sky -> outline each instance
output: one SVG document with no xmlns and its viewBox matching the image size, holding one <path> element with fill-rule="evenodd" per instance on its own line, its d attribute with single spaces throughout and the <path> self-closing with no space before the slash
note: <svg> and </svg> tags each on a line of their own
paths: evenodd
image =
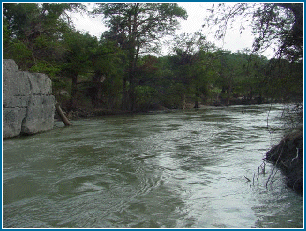
<svg viewBox="0 0 306 231">
<path fill-rule="evenodd" d="M 251 32 L 251 28 L 246 28 L 240 35 L 239 29 L 240 23 L 237 23 L 237 26 L 230 30 L 228 30 L 224 40 L 216 40 L 213 35 L 214 32 L 201 27 L 204 23 L 204 19 L 207 14 L 207 9 L 213 4 L 208 2 L 178 2 L 178 4 L 186 10 L 188 15 L 188 20 L 180 20 L 181 28 L 175 33 L 177 34 L 184 33 L 182 32 L 191 33 L 201 30 L 205 36 L 206 35 L 208 41 L 213 42 L 217 47 L 234 52 L 247 48 L 251 50 L 253 41 L 253 36 Z M 84 15 L 77 14 L 73 13 L 75 14 L 71 14 L 72 19 L 76 27 L 76 29 L 84 32 L 88 32 L 93 35 L 99 38 L 103 32 L 107 30 L 107 29 L 103 24 L 101 17 L 92 18 L 84 14 Z M 263 54 L 269 58 L 272 58 L 272 53 L 270 50 Z M 85 3 L 89 5 L 89 9 L 93 4 L 91 3 Z"/>
</svg>

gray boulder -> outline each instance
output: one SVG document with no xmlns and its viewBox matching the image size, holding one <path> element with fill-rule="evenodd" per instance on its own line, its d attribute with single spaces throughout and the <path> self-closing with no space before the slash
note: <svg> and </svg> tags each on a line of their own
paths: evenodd
<svg viewBox="0 0 306 231">
<path fill-rule="evenodd" d="M 55 99 L 53 95 L 51 95 L 52 91 L 52 84 L 50 79 L 45 74 L 31 73 L 24 71 L 19 71 L 18 67 L 14 61 L 9 59 L 4 59 L 3 62 L 3 138 L 8 138 L 20 135 L 21 134 L 33 134 L 52 129 L 54 125 Z"/>
</svg>

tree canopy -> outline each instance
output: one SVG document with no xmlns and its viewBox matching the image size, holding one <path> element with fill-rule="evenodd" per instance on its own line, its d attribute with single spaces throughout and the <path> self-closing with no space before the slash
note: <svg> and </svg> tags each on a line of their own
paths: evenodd
<svg viewBox="0 0 306 231">
<path fill-rule="evenodd" d="M 86 10 L 85 5 L 69 3 L 3 3 L 3 57 L 14 59 L 22 70 L 45 73 L 52 79 L 54 94 L 65 110 L 73 112 L 83 108 L 91 110 L 130 111 L 143 111 L 161 108 L 198 108 L 201 104 L 210 105 L 221 105 L 275 102 L 303 102 L 303 77 L 302 52 L 303 48 L 302 37 L 300 4 L 256 4 L 244 3 L 232 4 L 230 9 L 226 4 L 220 4 L 209 19 L 219 26 L 216 35 L 222 39 L 228 26 L 234 22 L 235 16 L 252 17 L 254 32 L 257 36 L 254 45 L 254 51 L 259 51 L 272 44 L 277 44 L 277 58 L 269 60 L 258 53 L 245 50 L 233 53 L 219 48 L 207 39 L 205 34 L 198 32 L 173 35 L 179 24 L 179 19 L 186 19 L 187 15 L 185 10 L 174 3 L 98 3 L 90 15 L 102 14 L 108 29 L 100 38 L 76 30 L 71 22 L 68 12 Z M 168 45 L 172 52 L 163 56 L 158 52 L 159 42 L 166 35 L 171 35 Z"/>
<path fill-rule="evenodd" d="M 41 4 L 31 3 L 5 3 L 3 4 L 4 56 L 6 58 L 14 58 L 21 68 L 26 69 L 31 68 L 35 71 L 43 71 L 49 69 L 50 74 L 52 72 L 51 67 L 55 65 L 55 60 L 60 60 L 64 52 L 59 40 L 62 39 L 64 34 L 72 29 L 72 25 L 69 23 L 67 11 L 74 11 L 79 9 L 84 10 L 84 6 L 80 4 L 64 3 L 45 3 Z"/>
<path fill-rule="evenodd" d="M 215 4 L 211 10 L 210 8 L 210 16 L 206 18 L 205 26 L 217 25 L 218 27 L 215 34 L 217 38 L 223 38 L 225 35 L 227 30 L 232 26 L 234 22 L 237 23 L 236 19 L 238 18 L 241 22 L 241 31 L 243 31 L 246 23 L 252 27 L 255 38 L 253 45 L 253 52 L 263 51 L 269 47 L 276 47 L 275 53 L 276 57 L 282 57 L 287 59 L 290 61 L 296 61 L 301 62 L 303 58 L 303 3 L 238 3 L 234 4 L 222 3 L 219 4 Z"/>
<path fill-rule="evenodd" d="M 154 50 L 154 43 L 160 38 L 166 34 L 173 33 L 178 25 L 178 18 L 182 18 L 186 19 L 187 15 L 185 10 L 174 3 L 100 3 L 93 11 L 94 14 L 103 14 L 106 25 L 110 28 L 106 35 L 107 38 L 116 41 L 121 48 L 126 51 L 128 60 L 127 75 L 123 80 L 123 91 L 126 96 L 123 97 L 122 108 L 126 110 L 134 110 L 135 104 L 135 80 L 138 58 L 141 51 L 146 52 Z"/>
</svg>

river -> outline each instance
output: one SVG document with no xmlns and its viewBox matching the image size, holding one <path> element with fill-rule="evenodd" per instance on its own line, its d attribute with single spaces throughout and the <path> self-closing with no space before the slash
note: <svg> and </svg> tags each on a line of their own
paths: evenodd
<svg viewBox="0 0 306 231">
<path fill-rule="evenodd" d="M 287 188 L 282 174 L 268 162 L 263 170 L 262 160 L 269 149 L 281 139 L 283 133 L 282 104 L 270 105 L 211 107 L 196 110 L 176 111 L 168 113 L 153 113 L 85 119 L 72 122 L 74 126 L 64 127 L 57 121 L 54 130 L 32 136 L 3 140 L 3 227 L 70 228 L 253 228 L 299 228 L 303 227 L 303 197 Z"/>
</svg>

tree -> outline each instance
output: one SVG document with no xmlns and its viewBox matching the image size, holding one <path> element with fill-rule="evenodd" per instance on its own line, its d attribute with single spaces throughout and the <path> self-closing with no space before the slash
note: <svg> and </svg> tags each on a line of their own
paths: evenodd
<svg viewBox="0 0 306 231">
<path fill-rule="evenodd" d="M 230 100 L 233 90 L 236 81 L 237 75 L 240 75 L 242 70 L 241 71 L 240 64 L 241 64 L 237 58 L 237 56 L 232 54 L 229 52 L 224 51 L 220 53 L 221 70 L 220 71 L 220 83 L 218 84 L 221 84 L 222 90 L 221 92 L 223 97 L 226 98 L 226 104 L 228 105 L 230 104 Z"/>
<path fill-rule="evenodd" d="M 192 34 L 184 33 L 176 37 L 174 40 L 173 51 L 174 49 L 175 54 L 172 58 L 173 63 L 174 67 L 173 67 L 176 78 L 177 86 L 180 90 L 182 102 L 182 107 L 185 108 L 187 94 L 192 94 L 195 102 L 195 108 L 199 108 L 199 102 L 200 94 L 205 92 L 207 89 L 209 72 L 214 70 L 215 63 L 213 61 L 215 57 L 212 53 L 215 49 L 214 45 L 206 40 L 205 36 L 200 33 L 201 32 L 197 32 Z"/>
<path fill-rule="evenodd" d="M 220 74 L 220 60 L 218 54 L 214 51 L 214 47 L 208 49 L 203 47 L 198 53 L 198 60 L 194 66 L 194 77 L 193 81 L 194 95 L 194 101 L 195 103 L 194 108 L 199 108 L 199 101 L 201 98 L 203 102 L 207 102 L 208 98 L 211 97 L 214 89 L 216 80 Z"/>
<path fill-rule="evenodd" d="M 94 74 L 92 80 L 92 85 L 90 89 L 90 94 L 92 99 L 92 103 L 95 108 L 101 107 L 103 100 L 108 109 L 113 109 L 114 105 L 117 100 L 121 96 L 122 80 L 122 75 L 124 74 L 125 62 L 125 54 L 120 47 L 118 47 L 115 41 L 111 41 L 102 37 L 96 50 L 92 56 L 93 68 Z M 102 99 L 104 95 L 104 99 Z"/>
<path fill-rule="evenodd" d="M 126 51 L 128 65 L 127 70 L 127 74 L 123 79 L 123 98 L 122 109 L 134 111 L 136 101 L 135 90 L 136 85 L 135 80 L 138 59 L 141 52 L 147 52 L 152 49 L 153 44 L 158 41 L 158 39 L 167 34 L 174 32 L 179 23 L 177 19 L 182 18 L 186 19 L 187 15 L 185 10 L 176 4 L 172 3 L 102 3 L 97 5 L 93 12 L 95 14 L 103 14 L 107 25 L 109 29 L 108 37 L 114 39 L 122 49 Z"/>
<path fill-rule="evenodd" d="M 283 100 L 288 102 L 289 101 L 298 103 L 303 101 L 303 63 L 291 63 L 287 60 L 283 59 L 272 59 L 266 64 L 265 71 L 265 88 L 266 86 L 265 92 L 267 96 L 271 98 Z"/>
<path fill-rule="evenodd" d="M 229 4 L 221 3 L 213 6 L 210 16 L 206 18 L 206 22 L 203 26 L 210 26 L 217 25 L 218 28 L 215 34 L 217 38 L 224 38 L 227 30 L 238 19 L 241 23 L 241 33 L 245 27 L 244 23 L 248 23 L 252 26 L 255 39 L 253 46 L 253 50 L 256 52 L 265 50 L 267 48 L 272 46 L 276 47 L 275 53 L 277 57 L 282 57 L 287 59 L 292 62 L 295 61 L 301 62 L 303 58 L 303 3 L 245 3 Z"/>
<path fill-rule="evenodd" d="M 251 103 L 254 99 L 255 96 L 258 104 L 259 103 L 263 102 L 266 89 L 267 91 L 267 86 L 265 86 L 266 71 L 266 67 L 268 63 L 267 57 L 256 55 L 245 51 L 243 52 L 238 52 L 237 55 L 239 55 L 241 60 L 240 65 L 242 65 L 242 74 L 238 77 L 237 81 L 236 92 L 237 93 L 244 97 L 246 103 Z"/>
<path fill-rule="evenodd" d="M 64 57 L 63 62 L 61 69 L 61 74 L 71 79 L 71 98 L 69 108 L 69 110 L 75 109 L 77 107 L 76 100 L 76 96 L 78 89 L 78 79 L 79 75 L 88 73 L 89 70 L 92 70 L 93 67 L 91 59 L 92 56 L 96 51 L 98 44 L 96 37 L 92 37 L 89 33 L 83 34 L 79 32 L 72 31 L 69 33 L 64 34 L 63 39 L 63 45 L 65 46 L 66 50 Z"/>
<path fill-rule="evenodd" d="M 63 48 L 59 42 L 62 38 L 63 34 L 70 30 L 71 26 L 66 12 L 75 10 L 84 9 L 84 6 L 80 4 L 62 3 L 45 3 L 41 4 L 31 3 L 4 3 L 3 6 L 4 36 L 4 58 L 14 58 L 21 69 L 43 72 L 51 75 L 58 71 L 57 64 L 63 56 Z"/>
</svg>

